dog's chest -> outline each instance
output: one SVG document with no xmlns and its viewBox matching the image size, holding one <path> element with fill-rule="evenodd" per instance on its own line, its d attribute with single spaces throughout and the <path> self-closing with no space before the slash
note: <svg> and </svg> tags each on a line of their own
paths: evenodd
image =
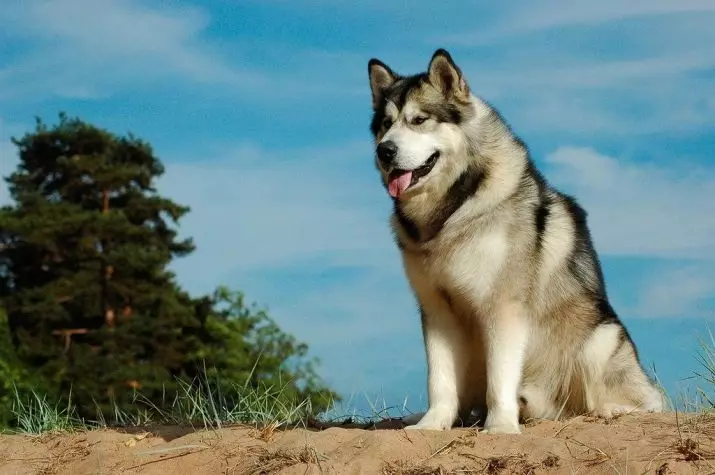
<svg viewBox="0 0 715 475">
<path fill-rule="evenodd" d="M 404 251 L 405 267 L 408 278 L 416 292 L 444 292 L 464 298 L 474 304 L 486 304 L 493 296 L 506 263 L 508 246 L 507 234 L 504 229 L 497 228 L 486 230 L 447 234 L 421 246 L 420 250 Z"/>
</svg>

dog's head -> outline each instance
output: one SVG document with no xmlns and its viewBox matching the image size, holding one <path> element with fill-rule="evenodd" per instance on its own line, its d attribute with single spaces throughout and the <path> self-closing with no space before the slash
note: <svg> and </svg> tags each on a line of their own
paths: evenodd
<svg viewBox="0 0 715 475">
<path fill-rule="evenodd" d="M 447 51 L 440 49 L 433 54 L 426 72 L 409 76 L 400 76 L 378 59 L 371 59 L 368 64 L 373 110 L 371 128 L 375 141 L 375 160 L 389 194 L 396 199 L 405 198 L 415 193 L 439 173 L 441 169 L 450 168 L 449 161 L 464 155 L 465 135 L 462 126 L 473 117 L 475 112 L 469 87 L 460 69 L 454 62 Z"/>
</svg>

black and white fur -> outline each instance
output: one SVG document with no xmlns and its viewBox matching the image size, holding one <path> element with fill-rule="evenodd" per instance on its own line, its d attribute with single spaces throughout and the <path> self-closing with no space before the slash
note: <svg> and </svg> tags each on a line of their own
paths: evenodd
<svg viewBox="0 0 715 475">
<path fill-rule="evenodd" d="M 573 198 L 556 190 L 537 172 L 527 149 L 494 108 L 471 93 L 467 80 L 446 50 L 436 50 L 425 73 L 403 77 L 375 58 L 368 64 L 373 110 L 371 129 L 376 145 L 376 164 L 386 188 L 395 176 L 410 171 L 410 185 L 393 198 L 394 206 L 391 223 L 407 277 L 420 308 L 428 369 L 428 411 L 411 421 L 410 429 L 446 429 L 473 411 L 487 415 L 483 428 L 490 433 L 520 433 L 519 421 L 530 417 L 555 419 L 588 413 L 609 418 L 620 412 L 663 410 L 662 396 L 642 369 L 634 343 L 608 301 L 600 264 L 591 239 L 585 212 Z"/>
</svg>

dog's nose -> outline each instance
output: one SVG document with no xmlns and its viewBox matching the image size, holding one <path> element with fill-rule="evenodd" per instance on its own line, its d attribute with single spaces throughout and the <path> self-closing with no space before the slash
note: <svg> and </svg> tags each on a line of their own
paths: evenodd
<svg viewBox="0 0 715 475">
<path fill-rule="evenodd" d="M 390 164 L 397 154 L 398 148 L 396 144 L 393 141 L 389 140 L 388 141 L 382 142 L 377 146 L 377 152 L 378 158 L 382 163 L 386 165 Z"/>
</svg>

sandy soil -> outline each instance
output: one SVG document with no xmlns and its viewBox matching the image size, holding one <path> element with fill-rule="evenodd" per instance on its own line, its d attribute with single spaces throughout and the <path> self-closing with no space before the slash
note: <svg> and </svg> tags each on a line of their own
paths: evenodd
<svg viewBox="0 0 715 475">
<path fill-rule="evenodd" d="M 459 428 L 443 432 L 418 432 L 401 430 L 401 423 L 387 421 L 374 428 L 358 428 L 349 425 L 316 429 L 275 430 L 234 427 L 214 431 L 172 427 L 152 427 L 144 429 L 99 430 L 80 433 L 37 437 L 19 436 L 0 436 L 0 474 L 251 474 L 270 473 L 293 474 L 317 473 L 374 474 L 444 474 L 469 473 L 504 474 L 575 473 L 592 474 L 603 473 L 636 474 L 715 473 L 715 416 L 676 415 L 671 413 L 655 415 L 626 415 L 610 421 L 581 417 L 564 422 L 543 421 L 527 424 L 522 435 L 488 435 L 471 428 Z"/>
</svg>

